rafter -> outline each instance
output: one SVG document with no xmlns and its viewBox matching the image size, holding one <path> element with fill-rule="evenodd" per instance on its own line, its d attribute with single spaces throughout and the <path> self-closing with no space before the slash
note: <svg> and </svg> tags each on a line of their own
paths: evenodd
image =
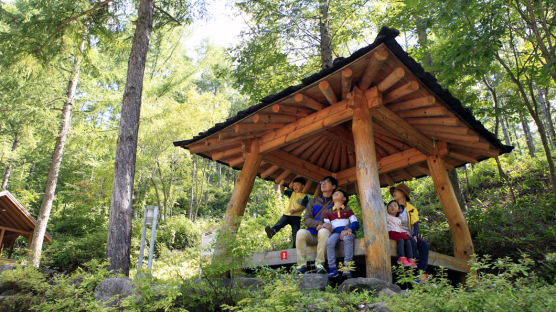
<svg viewBox="0 0 556 312">
<path fill-rule="evenodd" d="M 328 176 L 333 174 L 331 172 L 299 158 L 280 150 L 276 150 L 269 153 L 263 154 L 263 159 L 284 169 L 290 170 L 294 173 L 299 175 L 304 176 L 314 181 L 320 181 L 323 177 Z"/>
</svg>

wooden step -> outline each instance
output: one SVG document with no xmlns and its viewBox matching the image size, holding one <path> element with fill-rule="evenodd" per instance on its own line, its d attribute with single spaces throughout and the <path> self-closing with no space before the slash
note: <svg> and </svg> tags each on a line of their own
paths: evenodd
<svg viewBox="0 0 556 312">
<path fill-rule="evenodd" d="M 247 260 L 243 267 L 255 267 L 264 265 L 271 266 L 276 266 L 297 263 L 296 249 L 292 248 L 290 249 L 275 251 L 271 251 L 255 254 L 247 259 Z M 469 266 L 466 260 L 443 254 L 432 251 L 429 251 L 429 265 L 441 267 L 456 271 L 465 273 L 469 272 Z M 354 242 L 354 256 L 364 256 L 365 252 L 363 239 L 356 239 Z M 309 261 L 314 261 L 316 254 L 316 246 L 307 246 L 307 257 Z M 343 249 L 343 244 L 341 241 L 336 248 L 336 254 L 338 258 L 342 258 L 344 256 Z M 392 257 L 397 257 L 396 246 L 395 242 L 391 240 L 390 252 Z"/>
</svg>

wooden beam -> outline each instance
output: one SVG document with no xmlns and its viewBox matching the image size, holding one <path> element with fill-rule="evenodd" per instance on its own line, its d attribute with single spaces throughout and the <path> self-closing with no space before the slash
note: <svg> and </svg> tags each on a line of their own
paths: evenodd
<svg viewBox="0 0 556 312">
<path fill-rule="evenodd" d="M 307 194 L 312 187 L 313 185 L 313 181 L 309 180 L 307 180 L 305 185 L 302 191 L 302 193 Z"/>
<path fill-rule="evenodd" d="M 390 174 L 386 173 L 379 175 L 382 177 L 381 181 L 383 181 L 383 179 L 387 186 L 393 186 L 395 183 L 394 179 L 392 178 Z"/>
<path fill-rule="evenodd" d="M 244 148 L 241 146 L 233 148 L 232 148 L 219 152 L 213 153 L 211 156 L 212 160 L 221 160 L 229 157 L 235 155 L 240 154 L 242 153 Z"/>
<path fill-rule="evenodd" d="M 374 80 L 376 76 L 380 70 L 383 64 L 387 59 L 389 55 L 387 48 L 383 44 L 382 46 L 377 47 L 374 52 L 371 56 L 368 63 L 366 68 L 361 78 L 360 77 L 359 88 L 362 90 L 367 90 Z"/>
<path fill-rule="evenodd" d="M 293 122 L 297 120 L 297 117 L 295 116 L 281 114 L 267 113 L 257 113 L 253 115 L 253 122 L 256 123 L 270 123 L 268 124 L 277 123 L 289 123 Z"/>
<path fill-rule="evenodd" d="M 280 150 L 276 150 L 269 153 L 263 154 L 263 159 L 282 168 L 291 170 L 294 173 L 303 176 L 307 177 L 315 181 L 320 181 L 323 177 L 333 175 L 330 171 L 319 167 L 311 163 Z"/>
<path fill-rule="evenodd" d="M 499 151 L 493 149 L 489 149 L 490 145 L 480 142 L 475 143 L 465 142 L 459 142 L 455 143 L 449 142 L 450 150 L 454 150 L 460 153 L 469 153 L 491 157 L 499 157 Z"/>
<path fill-rule="evenodd" d="M 242 266 L 246 268 L 256 267 L 265 265 L 268 266 L 279 266 L 297 263 L 296 250 L 291 248 L 284 250 L 269 251 L 255 254 L 247 258 L 245 262 Z M 465 260 L 446 255 L 433 251 L 429 251 L 428 259 L 430 265 L 465 273 L 469 272 L 470 268 Z M 354 256 L 366 256 L 365 243 L 364 239 L 354 239 Z M 307 260 L 312 261 L 316 258 L 316 246 L 307 246 Z M 343 244 L 341 241 L 336 247 L 336 255 L 337 259 L 344 257 L 344 251 Z M 398 257 L 396 249 L 396 242 L 390 239 L 390 257 Z M 285 260 L 281 255 L 285 250 L 289 256 Z"/>
<path fill-rule="evenodd" d="M 477 144 L 480 140 L 479 136 L 472 134 L 467 135 L 451 134 L 443 132 L 430 131 L 429 129 L 422 129 L 422 131 L 425 135 L 434 137 L 451 142 L 455 142 L 454 143 L 462 141 L 467 142 L 477 142 Z"/>
<path fill-rule="evenodd" d="M 383 92 L 389 89 L 390 88 L 402 79 L 405 75 L 405 70 L 401 67 L 397 67 L 384 79 L 378 84 L 378 90 L 379 92 Z"/>
<path fill-rule="evenodd" d="M 307 107 L 312 109 L 318 111 L 324 108 L 323 104 L 317 101 L 312 98 L 301 93 L 299 93 L 294 96 L 294 99 L 296 103 L 300 103 Z"/>
<path fill-rule="evenodd" d="M 423 97 L 414 99 L 402 102 L 389 105 L 389 107 L 392 111 L 396 112 L 400 111 L 413 109 L 422 107 L 426 107 L 434 105 L 436 101 L 434 96 L 425 96 Z"/>
<path fill-rule="evenodd" d="M 25 236 L 32 235 L 33 235 L 33 232 L 31 231 L 26 231 L 14 228 L 4 226 L 0 226 L 0 230 L 4 230 L 10 232 L 18 233 Z M 46 236 L 45 234 L 45 238 L 46 240 Z"/>
<path fill-rule="evenodd" d="M 384 96 L 384 103 L 389 103 L 419 90 L 419 84 L 417 81 L 413 80 L 409 82 L 398 88 L 393 90 Z"/>
<path fill-rule="evenodd" d="M 334 157 L 331 165 L 330 170 L 334 172 L 338 171 L 338 170 L 340 166 L 340 159 L 341 161 L 343 143 L 339 142 L 335 150 Z"/>
<path fill-rule="evenodd" d="M 308 148 L 300 155 L 298 156 L 302 159 L 309 159 L 311 155 L 314 155 L 317 150 L 325 143 L 327 139 L 326 136 L 320 136 L 318 140 L 312 145 Z"/>
<path fill-rule="evenodd" d="M 450 134 L 462 135 L 466 135 L 470 133 L 470 129 L 466 127 L 462 126 L 449 126 L 427 125 L 415 125 L 415 129 L 416 128 L 420 130 L 428 130 L 432 132 L 438 132 Z"/>
<path fill-rule="evenodd" d="M 298 117 L 303 117 L 309 115 L 312 111 L 312 110 L 289 106 L 276 104 L 272 106 L 272 111 L 275 113 L 279 113 L 289 115 L 294 115 Z"/>
<path fill-rule="evenodd" d="M 419 108 L 411 110 L 398 112 L 398 115 L 403 118 L 412 118 L 419 117 L 417 118 L 428 117 L 433 117 L 444 116 L 448 114 L 448 110 L 443 107 L 439 106 L 431 106 L 429 107 Z"/>
<path fill-rule="evenodd" d="M 328 170 L 331 170 L 332 163 L 337 151 L 340 144 L 340 141 L 336 141 L 333 146 L 333 147 L 330 152 L 329 152 L 325 162 L 321 167 L 322 167 Z"/>
<path fill-rule="evenodd" d="M 308 116 L 302 118 L 279 129 L 271 131 L 261 137 L 261 152 L 265 153 L 272 150 L 277 149 L 285 145 L 302 139 L 342 123 L 350 119 L 353 114 L 353 110 L 347 107 L 347 100 L 345 100 L 323 109 Z"/>
<path fill-rule="evenodd" d="M 279 167 L 275 165 L 271 165 L 271 166 L 262 172 L 261 171 L 260 177 L 263 179 L 265 179 L 272 174 L 277 170 L 279 169 Z"/>
<path fill-rule="evenodd" d="M 392 281 L 390 250 L 390 245 L 386 225 L 386 214 L 381 192 L 375 149 L 371 112 L 364 97 L 363 100 L 354 111 L 352 123 L 352 130 L 355 144 L 356 164 L 356 174 L 362 214 L 366 257 L 366 269 L 367 277 L 372 277 L 381 279 L 388 282 Z"/>
<path fill-rule="evenodd" d="M 434 146 L 432 140 L 422 134 L 418 131 L 406 121 L 384 106 L 382 105 L 376 105 L 375 102 L 367 97 L 368 104 L 374 103 L 372 111 L 373 121 L 375 122 L 387 131 L 394 134 L 403 142 L 419 150 L 425 154 L 430 155 L 434 153 Z M 372 94 L 374 92 L 369 88 L 368 93 Z"/>
<path fill-rule="evenodd" d="M 287 169 L 283 169 L 285 170 L 275 179 L 275 183 L 278 184 L 279 184 L 284 180 L 291 174 L 291 170 Z"/>
<path fill-rule="evenodd" d="M 332 152 L 334 147 L 337 143 L 337 140 L 331 140 L 329 143 L 329 145 L 323 151 L 316 162 L 317 165 L 324 168 L 326 160 L 330 157 L 330 155 Z"/>
<path fill-rule="evenodd" d="M 291 151 L 291 154 L 297 156 L 303 152 L 307 149 L 315 144 L 321 137 L 317 136 L 315 136 L 307 140 L 303 144 Z"/>
<path fill-rule="evenodd" d="M 444 161 L 439 155 L 432 155 L 427 158 L 427 162 L 437 195 L 440 201 L 448 222 L 452 234 L 455 257 L 467 260 L 469 260 L 474 252 L 473 244 L 468 226 L 459 205 L 447 173 Z"/>
<path fill-rule="evenodd" d="M 413 148 L 392 155 L 386 156 L 381 159 L 377 161 L 378 169 L 379 174 L 384 174 L 390 172 L 416 164 L 426 161 L 426 155 L 419 151 Z M 340 185 L 353 182 L 355 181 L 355 166 L 341 171 L 336 173 L 336 177 Z"/>
<path fill-rule="evenodd" d="M 453 117 L 428 117 L 424 118 L 408 118 L 407 120 L 410 124 L 415 125 L 429 125 L 450 126 L 455 126 L 459 125 L 459 122 L 457 118 Z"/>
<path fill-rule="evenodd" d="M 223 140 L 220 142 L 206 145 L 202 143 L 200 144 L 186 146 L 190 153 L 195 154 L 203 153 L 211 151 L 222 148 L 240 144 L 240 141 L 236 139 L 231 139 L 229 140 Z"/>
<path fill-rule="evenodd" d="M 319 88 L 329 103 L 330 104 L 332 105 L 337 103 L 337 97 L 332 87 L 328 81 L 324 80 L 319 83 Z"/>
<path fill-rule="evenodd" d="M 233 129 L 236 134 L 263 131 L 279 128 L 284 126 L 286 124 L 282 123 L 256 123 L 258 124 L 250 123 L 240 123 L 242 124 L 237 124 L 233 126 Z"/>
<path fill-rule="evenodd" d="M 346 99 L 347 94 L 351 91 L 352 79 L 352 70 L 349 68 L 347 68 L 342 70 L 341 74 L 341 91 L 342 99 Z"/>
<path fill-rule="evenodd" d="M 233 191 L 225 213 L 225 226 L 233 232 L 237 232 L 240 220 L 240 217 L 244 215 L 245 208 L 256 177 L 261 160 L 261 155 L 259 152 L 259 141 L 255 140 L 250 142 L 243 167 L 235 183 Z"/>
<path fill-rule="evenodd" d="M 310 156 L 309 161 L 309 162 L 314 163 L 316 162 L 322 154 L 326 148 L 330 148 L 331 142 L 329 138 L 326 138 L 326 142 L 320 145 L 314 153 Z"/>
<path fill-rule="evenodd" d="M 228 163 L 230 167 L 235 167 L 241 164 L 245 161 L 245 158 L 243 154 L 241 156 L 233 158 L 228 161 L 227 160 L 223 160 L 223 162 L 227 162 Z"/>
<path fill-rule="evenodd" d="M 346 169 L 348 166 L 348 155 L 347 149 L 348 151 L 348 147 L 346 144 L 342 144 L 342 148 L 340 158 L 340 166 L 333 171 L 337 171 L 340 169 Z"/>
</svg>

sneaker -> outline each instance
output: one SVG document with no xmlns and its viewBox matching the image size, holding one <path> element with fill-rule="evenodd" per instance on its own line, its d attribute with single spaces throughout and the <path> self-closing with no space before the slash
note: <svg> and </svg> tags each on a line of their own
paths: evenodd
<svg viewBox="0 0 556 312">
<path fill-rule="evenodd" d="M 317 264 L 315 265 L 316 269 L 316 273 L 319 274 L 326 274 L 327 272 L 323 265 L 321 264 Z"/>
<path fill-rule="evenodd" d="M 271 239 L 276 233 L 270 226 L 266 226 L 265 229 L 265 231 L 269 239 Z"/>
<path fill-rule="evenodd" d="M 307 266 L 302 264 L 303 265 L 299 265 L 296 267 L 296 271 L 301 274 L 303 274 L 307 272 L 308 270 Z"/>
<path fill-rule="evenodd" d="M 349 278 L 353 277 L 352 276 L 351 272 L 349 270 L 348 272 L 344 272 L 342 273 L 342 277 Z"/>
<path fill-rule="evenodd" d="M 404 265 L 402 266 L 407 267 L 411 266 L 411 264 L 407 259 L 406 257 L 399 257 L 398 261 L 396 262 L 399 264 Z"/>
<path fill-rule="evenodd" d="M 415 259 L 410 258 L 408 261 L 411 267 L 413 268 L 417 268 L 417 266 L 414 260 Z"/>
<path fill-rule="evenodd" d="M 338 270 L 334 268 L 335 269 L 330 269 L 330 272 L 328 274 L 328 278 L 335 278 L 339 276 L 339 274 Z"/>
</svg>

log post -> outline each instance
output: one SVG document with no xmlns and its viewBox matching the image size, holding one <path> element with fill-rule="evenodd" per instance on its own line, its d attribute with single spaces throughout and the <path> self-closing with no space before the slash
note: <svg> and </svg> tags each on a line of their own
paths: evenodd
<svg viewBox="0 0 556 312">
<path fill-rule="evenodd" d="M 379 278 L 388 282 L 392 281 L 390 253 L 390 245 L 386 227 L 386 213 L 381 193 L 373 132 L 371 112 L 366 104 L 367 103 L 360 89 L 354 87 L 353 96 L 356 101 L 352 123 L 356 160 L 356 167 L 357 187 L 361 202 L 362 217 L 366 254 L 366 269 L 367 277 L 372 277 Z"/>
<path fill-rule="evenodd" d="M 227 228 L 236 231 L 239 225 L 239 217 L 243 216 L 247 202 L 255 180 L 261 160 L 261 155 L 259 152 L 259 141 L 251 141 L 247 143 L 245 162 L 242 169 L 235 183 L 233 192 L 225 213 L 225 223 Z"/>
<path fill-rule="evenodd" d="M 468 226 L 462 212 L 449 179 L 441 149 L 437 148 L 437 152 L 433 155 L 427 157 L 427 162 L 437 195 L 440 201 L 449 225 L 453 239 L 454 256 L 462 259 L 469 260 L 474 252 L 474 248 Z M 447 148 L 444 152 L 447 152 Z"/>
</svg>

